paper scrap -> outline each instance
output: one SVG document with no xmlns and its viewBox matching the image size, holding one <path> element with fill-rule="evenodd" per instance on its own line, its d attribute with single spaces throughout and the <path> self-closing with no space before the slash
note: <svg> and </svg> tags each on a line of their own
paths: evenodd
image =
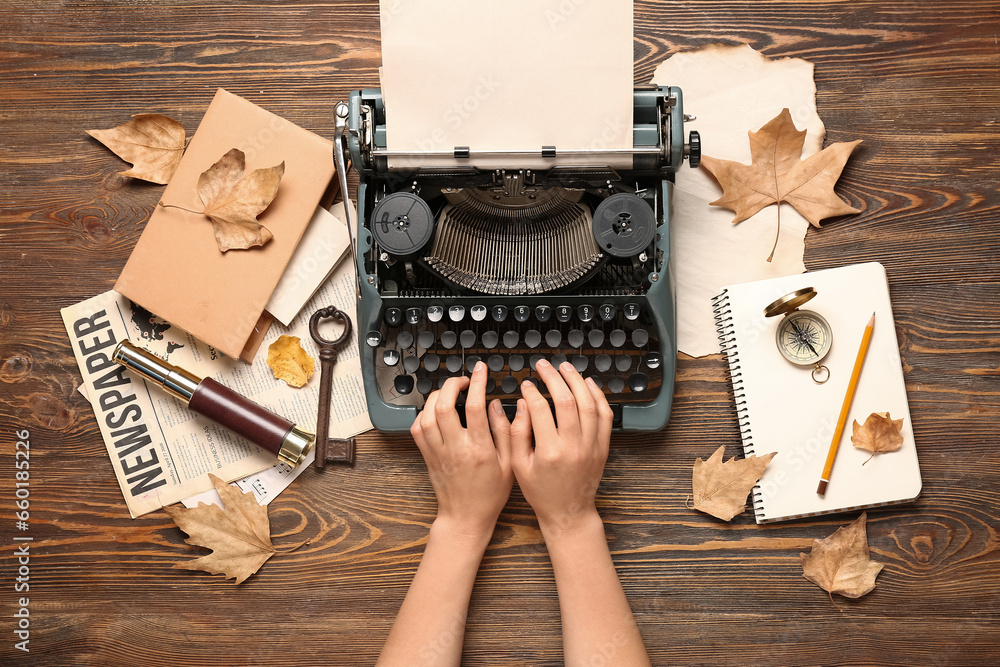
<svg viewBox="0 0 1000 667">
<path fill-rule="evenodd" d="M 697 357 L 719 352 L 711 299 L 726 285 L 804 272 L 804 239 L 809 223 L 789 205 L 781 204 L 781 229 L 772 263 L 766 261 L 774 241 L 779 207 L 771 205 L 746 221 L 733 225 L 731 210 L 708 205 L 722 194 L 721 186 L 704 170 L 684 167 L 676 173 L 671 230 L 672 259 L 674 268 L 677 299 L 678 351 Z M 700 132 L 703 154 L 750 164 L 751 158 L 747 132 L 758 129 L 787 107 L 797 128 L 807 130 L 802 159 L 821 150 L 826 130 L 816 110 L 812 63 L 798 58 L 770 59 L 746 45 L 738 46 L 712 46 L 697 51 L 675 54 L 657 68 L 652 82 L 682 88 L 685 113 L 698 117 L 685 128 Z"/>
</svg>

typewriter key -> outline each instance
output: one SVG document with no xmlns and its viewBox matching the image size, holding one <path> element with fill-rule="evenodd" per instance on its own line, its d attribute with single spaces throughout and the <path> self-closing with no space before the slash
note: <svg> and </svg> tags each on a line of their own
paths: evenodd
<svg viewBox="0 0 1000 667">
<path fill-rule="evenodd" d="M 648 385 L 648 379 L 646 375 L 640 372 L 638 372 L 631 375 L 629 379 L 629 386 L 634 393 L 641 393 L 645 391 Z"/>
<path fill-rule="evenodd" d="M 434 224 L 433 214 L 425 201 L 418 196 L 407 192 L 395 192 L 384 197 L 375 205 L 372 215 L 371 229 L 379 246 L 387 252 L 396 255 L 405 256 L 414 254 L 427 244 L 433 234 Z"/>
<path fill-rule="evenodd" d="M 483 345 L 488 349 L 492 350 L 496 348 L 499 342 L 499 334 L 495 331 L 491 330 L 483 333 L 482 338 Z"/>
<path fill-rule="evenodd" d="M 391 327 L 399 326 L 402 320 L 403 316 L 401 309 L 393 307 L 385 310 L 384 319 L 385 323 Z"/>
<path fill-rule="evenodd" d="M 424 357 L 424 366 L 427 371 L 432 373 L 437 371 L 440 367 L 441 362 L 440 357 L 436 354 L 429 354 Z"/>
<path fill-rule="evenodd" d="M 598 205 L 593 216 L 593 235 L 602 250 L 615 257 L 632 257 L 647 248 L 655 236 L 656 220 L 653 210 L 644 200 L 634 194 L 624 193 L 617 193 L 608 197 Z"/>
<path fill-rule="evenodd" d="M 605 372 L 610 369 L 612 364 L 612 360 L 610 356 L 602 353 L 596 356 L 594 361 L 596 369 L 600 372 Z"/>
<path fill-rule="evenodd" d="M 436 323 L 442 320 L 444 315 L 444 308 L 439 305 L 433 305 L 428 307 L 426 311 L 427 318 L 431 323 Z"/>
<path fill-rule="evenodd" d="M 420 359 L 415 356 L 408 356 L 403 359 L 403 366 L 404 370 L 408 373 L 412 373 L 416 372 L 419 368 L 420 364 Z"/>
<path fill-rule="evenodd" d="M 621 372 L 625 372 L 631 369 L 632 360 L 630 356 L 626 355 L 617 355 L 614 361 L 616 369 Z"/>
<path fill-rule="evenodd" d="M 434 333 L 428 330 L 420 331 L 417 337 L 418 347 L 426 350 L 434 345 Z"/>
<path fill-rule="evenodd" d="M 408 394 L 413 390 L 414 384 L 414 378 L 409 375 L 397 375 L 394 380 L 394 387 L 397 392 L 402 395 Z"/>
<path fill-rule="evenodd" d="M 446 349 L 450 349 L 454 348 L 458 341 L 458 337 L 456 333 L 450 330 L 442 333 L 440 337 L 441 345 Z"/>
<path fill-rule="evenodd" d="M 645 329 L 637 328 L 632 331 L 632 341 L 635 346 L 639 348 L 643 347 L 649 342 L 649 334 Z"/>
</svg>

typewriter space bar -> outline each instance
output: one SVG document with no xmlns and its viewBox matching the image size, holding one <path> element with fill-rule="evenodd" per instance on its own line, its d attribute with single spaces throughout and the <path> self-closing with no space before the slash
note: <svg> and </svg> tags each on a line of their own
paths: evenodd
<svg viewBox="0 0 1000 667">
<path fill-rule="evenodd" d="M 503 401 L 502 399 L 501 404 L 504 410 L 506 416 L 509 421 L 513 421 L 516 415 L 517 406 L 516 401 Z M 622 406 L 618 403 L 609 403 L 613 413 L 613 428 L 620 428 L 622 421 Z M 464 405 L 458 405 L 457 409 L 460 415 L 462 426 L 466 426 Z M 549 401 L 550 409 L 552 406 L 551 400 Z"/>
</svg>

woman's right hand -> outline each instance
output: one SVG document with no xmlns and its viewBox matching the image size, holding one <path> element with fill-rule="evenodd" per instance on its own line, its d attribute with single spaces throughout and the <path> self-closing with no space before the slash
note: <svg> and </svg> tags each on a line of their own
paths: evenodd
<svg viewBox="0 0 1000 667">
<path fill-rule="evenodd" d="M 518 401 L 518 418 L 525 414 L 529 419 L 516 419 L 511 426 L 511 461 L 514 474 L 525 498 L 535 512 L 542 532 L 570 530 L 595 518 L 599 521 L 595 504 L 595 498 L 608 454 L 613 414 L 605 396 L 592 380 L 583 378 L 570 363 L 563 363 L 558 370 L 542 359 L 535 366 L 552 399 L 552 408 L 532 382 L 521 383 L 522 399 Z"/>
</svg>

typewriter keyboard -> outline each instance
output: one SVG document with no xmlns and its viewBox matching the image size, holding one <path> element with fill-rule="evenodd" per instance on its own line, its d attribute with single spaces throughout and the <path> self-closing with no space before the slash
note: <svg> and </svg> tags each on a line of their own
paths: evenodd
<svg viewBox="0 0 1000 667">
<path fill-rule="evenodd" d="M 568 360 L 584 377 L 591 377 L 613 403 L 649 402 L 657 397 L 662 383 L 663 361 L 658 332 L 642 301 L 626 297 L 604 298 L 569 297 L 555 304 L 525 302 L 509 304 L 487 303 L 451 299 L 448 303 L 415 305 L 407 299 L 385 300 L 379 329 L 366 332 L 365 343 L 374 357 L 379 376 L 392 381 L 379 381 L 382 398 L 388 402 L 416 393 L 425 396 L 442 386 L 448 377 L 469 375 L 478 360 L 488 366 L 487 399 L 499 398 L 509 405 L 520 396 L 519 384 L 525 380 L 534 382 L 544 394 L 546 389 L 535 371 L 537 361 L 544 358 L 556 366 Z"/>
</svg>

